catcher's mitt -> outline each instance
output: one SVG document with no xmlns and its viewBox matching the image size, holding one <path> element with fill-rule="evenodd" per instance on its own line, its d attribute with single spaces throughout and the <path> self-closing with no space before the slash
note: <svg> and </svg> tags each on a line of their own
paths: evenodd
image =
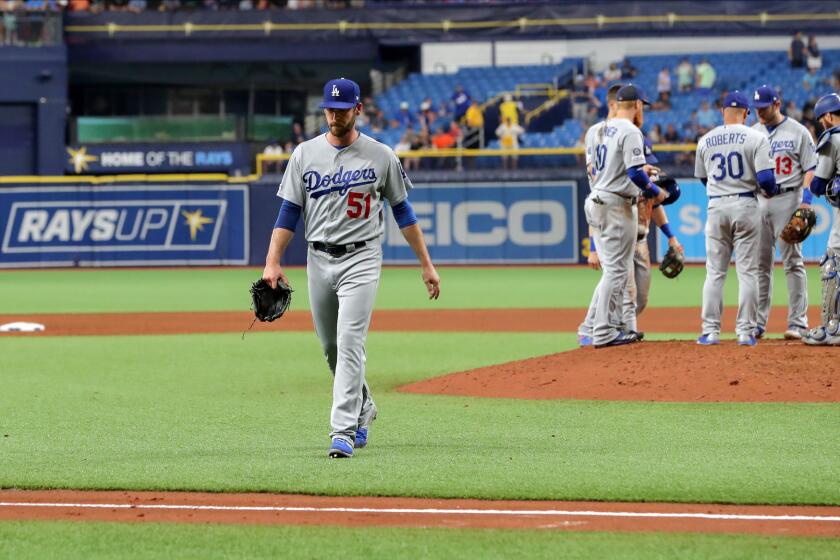
<svg viewBox="0 0 840 560">
<path fill-rule="evenodd" d="M 659 267 L 660 271 L 668 278 L 672 279 L 679 275 L 684 268 L 684 257 L 672 247 L 670 246 Z"/>
<path fill-rule="evenodd" d="M 278 280 L 276 289 L 272 289 L 268 282 L 263 278 L 252 284 L 250 291 L 252 298 L 252 305 L 256 319 L 265 322 L 271 322 L 279 318 L 286 312 L 289 307 L 291 300 L 292 289 L 281 280 Z"/>
<path fill-rule="evenodd" d="M 792 215 L 789 221 L 783 229 L 780 237 L 788 243 L 793 244 L 800 243 L 807 238 L 816 224 L 817 218 L 815 211 L 809 208 L 798 208 Z"/>
</svg>

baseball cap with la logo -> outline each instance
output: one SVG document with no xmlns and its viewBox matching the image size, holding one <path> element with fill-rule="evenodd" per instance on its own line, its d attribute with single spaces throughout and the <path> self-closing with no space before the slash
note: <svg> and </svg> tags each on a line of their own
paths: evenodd
<svg viewBox="0 0 840 560">
<path fill-rule="evenodd" d="M 356 82 L 343 78 L 327 81 L 324 87 L 323 100 L 319 107 L 323 109 L 327 108 L 338 109 L 350 109 L 355 107 L 360 101 L 360 87 Z"/>
</svg>

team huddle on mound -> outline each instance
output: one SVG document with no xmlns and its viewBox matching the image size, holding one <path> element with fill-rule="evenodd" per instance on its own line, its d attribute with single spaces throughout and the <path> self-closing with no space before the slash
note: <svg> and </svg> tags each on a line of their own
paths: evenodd
<svg viewBox="0 0 840 560">
<path fill-rule="evenodd" d="M 815 146 L 806 127 L 781 113 L 781 99 L 774 89 L 765 85 L 755 90 L 752 101 L 736 90 L 725 98 L 722 110 L 724 124 L 711 130 L 698 141 L 694 174 L 706 187 L 709 202 L 705 229 L 707 261 L 698 345 L 719 345 L 724 285 L 733 250 L 740 291 L 735 333 L 740 346 L 755 346 L 766 331 L 771 307 L 773 268 L 778 243 L 789 288 L 787 327 L 783 338 L 813 345 L 840 345 L 840 181 L 834 181 L 840 170 L 840 96 L 834 93 L 820 98 L 814 110 L 824 131 Z M 578 335 L 580 346 L 611 347 L 640 341 L 644 335 L 636 329 L 636 317 L 645 308 L 650 284 L 650 262 L 646 236 L 651 218 L 669 240 L 669 250 L 660 268 L 671 279 L 682 271 L 683 249 L 671 231 L 663 206 L 677 200 L 680 188 L 672 181 L 662 182 L 663 175 L 641 130 L 645 105 L 650 105 L 641 89 L 631 84 L 613 87 L 608 93 L 608 118 L 588 129 L 585 142 L 587 172 L 591 189 L 584 208 L 590 231 L 590 265 L 604 271 Z M 816 223 L 816 214 L 810 207 L 814 196 L 824 196 L 833 207 L 834 219 L 826 254 L 821 262 L 822 280 L 821 325 L 809 331 L 807 282 L 801 244 Z M 759 122 L 750 128 L 745 125 L 751 107 L 757 110 Z"/>
</svg>

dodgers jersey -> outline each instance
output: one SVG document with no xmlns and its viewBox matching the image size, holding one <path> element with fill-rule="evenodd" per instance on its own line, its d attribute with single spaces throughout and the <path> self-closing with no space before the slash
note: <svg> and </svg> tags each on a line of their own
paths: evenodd
<svg viewBox="0 0 840 560">
<path fill-rule="evenodd" d="M 302 143 L 296 147 L 287 165 L 277 196 L 302 207 L 306 240 L 311 243 L 318 242 L 337 245 L 370 240 L 382 236 L 384 232 L 384 218 L 383 209 L 385 199 L 392 206 L 403 202 L 412 186 L 394 152 L 388 147 L 362 133 L 350 146 L 339 149 L 330 144 L 324 134 Z"/>
<path fill-rule="evenodd" d="M 828 189 L 832 187 L 831 183 L 840 172 L 840 134 L 835 133 L 830 134 L 824 133 L 820 138 L 817 149 L 817 165 L 814 172 L 815 176 L 829 181 Z M 828 244 L 829 248 L 840 251 L 840 209 L 832 206 L 833 220 L 832 227 Z"/>
<path fill-rule="evenodd" d="M 638 196 L 639 188 L 627 177 L 627 169 L 645 164 L 643 135 L 640 130 L 629 120 L 622 118 L 616 118 L 591 126 L 586 135 L 586 163 L 592 168 L 591 190 L 601 190 L 625 196 Z"/>
<path fill-rule="evenodd" d="M 779 125 L 770 128 L 760 123 L 753 124 L 753 128 L 768 137 L 770 148 L 770 157 L 774 165 L 776 182 L 780 189 L 802 186 L 806 172 L 812 170 L 816 164 L 816 155 L 815 146 L 808 129 L 795 120 L 786 117 Z"/>
<path fill-rule="evenodd" d="M 767 137 L 758 131 L 741 124 L 718 126 L 699 139 L 696 153 L 695 174 L 697 178 L 707 178 L 707 195 L 712 196 L 724 196 L 747 192 L 754 192 L 758 191 L 757 172 L 776 168 L 770 157 L 770 147 Z"/>
</svg>

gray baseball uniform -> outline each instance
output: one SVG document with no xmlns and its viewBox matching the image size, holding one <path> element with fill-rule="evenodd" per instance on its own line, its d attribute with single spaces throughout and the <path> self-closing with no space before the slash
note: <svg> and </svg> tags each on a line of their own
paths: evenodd
<svg viewBox="0 0 840 560">
<path fill-rule="evenodd" d="M 591 180 L 592 190 L 585 203 L 585 213 L 598 250 L 603 273 L 593 298 L 594 310 L 592 321 L 593 342 L 596 346 L 607 344 L 618 337 L 623 327 L 622 306 L 629 269 L 632 265 L 633 250 L 636 240 L 638 187 L 628 178 L 627 169 L 645 164 L 643 138 L 638 128 L 626 119 L 610 119 L 587 135 L 586 152 L 594 174 Z"/>
<path fill-rule="evenodd" d="M 710 131 L 699 140 L 696 155 L 695 177 L 707 179 L 708 211 L 705 229 L 707 258 L 706 263 L 707 274 L 703 289 L 702 334 L 720 334 L 723 305 L 723 288 L 734 248 L 739 287 L 739 304 L 736 326 L 737 335 L 749 336 L 755 332 L 758 300 L 758 254 L 761 217 L 756 197 L 758 191 L 757 172 L 773 168 L 768 140 L 764 135 L 743 125 L 721 125 Z"/>
<path fill-rule="evenodd" d="M 773 288 L 773 271 L 776 245 L 778 241 L 787 281 L 788 293 L 788 327 L 808 328 L 807 314 L 808 302 L 806 270 L 803 259 L 801 244 L 790 244 L 778 238 L 793 213 L 803 201 L 802 188 L 805 174 L 816 166 L 816 155 L 814 143 L 808 130 L 795 120 L 786 117 L 779 125 L 770 128 L 758 122 L 752 127 L 769 138 L 771 160 L 774 164 L 775 178 L 780 190 L 779 194 L 771 199 L 759 196 L 758 201 L 762 217 L 759 262 L 759 301 L 757 315 L 757 325 L 763 332 L 769 319 Z"/>
<path fill-rule="evenodd" d="M 311 311 L 316 331 L 334 377 L 331 436 L 347 440 L 352 446 L 357 428 L 366 426 L 376 415 L 376 408 L 365 380 L 365 343 L 381 271 L 382 254 L 380 240 L 384 231 L 383 207 L 386 199 L 392 206 L 405 200 L 411 185 L 392 149 L 361 133 L 351 145 L 338 150 L 322 135 L 301 144 L 293 151 L 277 195 L 302 207 L 305 225 L 305 237 L 309 244 L 307 272 Z"/>
<path fill-rule="evenodd" d="M 830 336 L 829 343 L 835 345 L 840 345 L 840 208 L 832 205 L 833 221 L 825 257 L 821 262 L 822 276 L 822 304 L 821 317 L 822 325 Z M 834 132 L 828 138 L 822 137 L 818 147 L 818 161 L 813 175 L 828 180 L 829 184 L 828 188 L 832 188 L 832 181 L 836 181 L 835 177 L 840 173 L 840 134 Z"/>
</svg>

